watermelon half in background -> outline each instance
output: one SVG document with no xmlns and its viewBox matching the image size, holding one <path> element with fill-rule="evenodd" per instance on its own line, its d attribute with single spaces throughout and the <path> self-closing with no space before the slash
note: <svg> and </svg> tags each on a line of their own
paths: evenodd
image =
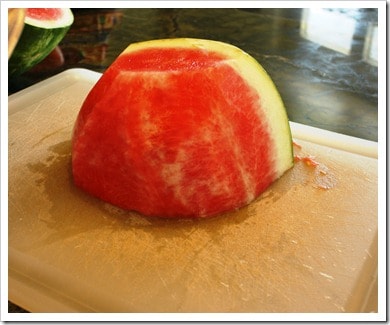
<svg viewBox="0 0 390 325">
<path fill-rule="evenodd" d="M 238 48 L 222 42 L 194 39 L 165 39 L 131 44 L 109 67 L 87 96 L 80 111 L 75 125 L 72 143 L 72 167 L 75 184 L 89 193 L 122 208 L 137 211 L 147 216 L 170 217 L 208 217 L 239 208 L 251 202 L 274 181 L 293 165 L 292 139 L 286 112 L 278 92 L 269 76 L 256 60 Z"/>
<path fill-rule="evenodd" d="M 8 77 L 14 77 L 20 75 L 28 70 L 44 59 L 48 55 L 49 55 L 60 42 L 66 34 L 73 22 L 74 18 L 72 12 L 69 8 L 27 8 L 24 22 L 24 28 L 19 40 L 8 62 Z"/>
</svg>

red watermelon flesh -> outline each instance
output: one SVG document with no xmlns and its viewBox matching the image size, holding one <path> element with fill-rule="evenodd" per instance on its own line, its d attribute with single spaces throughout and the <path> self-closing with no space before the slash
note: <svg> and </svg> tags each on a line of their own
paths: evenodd
<svg viewBox="0 0 390 325">
<path fill-rule="evenodd" d="M 186 47 L 154 46 L 122 53 L 104 74 L 94 87 L 83 104 L 74 129 L 72 160 L 74 180 L 77 185 L 88 192 L 112 204 L 150 216 L 171 217 L 207 217 L 238 208 L 249 203 L 270 185 L 282 172 L 274 167 L 277 154 L 267 118 L 262 118 L 261 95 L 228 63 L 230 59 L 222 52 Z"/>
<path fill-rule="evenodd" d="M 56 20 L 60 19 L 63 15 L 63 10 L 59 8 L 28 8 L 26 13 L 27 17 L 28 17 L 39 20 Z"/>
</svg>

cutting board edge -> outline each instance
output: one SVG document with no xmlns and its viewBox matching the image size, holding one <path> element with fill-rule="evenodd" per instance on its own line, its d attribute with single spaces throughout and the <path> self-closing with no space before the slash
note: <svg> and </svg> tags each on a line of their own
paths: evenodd
<svg viewBox="0 0 390 325">
<path fill-rule="evenodd" d="M 88 82 L 92 86 L 97 79 L 94 82 L 94 78 L 98 77 L 102 74 L 97 73 L 84 69 L 71 69 L 74 71 L 68 71 L 70 70 L 64 72 L 65 79 L 56 81 L 61 82 L 61 86 L 65 88 L 75 82 L 80 80 Z M 317 143 L 317 142 L 313 141 L 311 138 L 307 139 L 307 136 L 310 136 L 310 132 L 314 130 L 319 130 L 319 133 L 328 135 L 333 134 L 338 139 L 348 137 L 343 135 L 328 131 L 314 128 L 293 122 L 289 122 L 292 128 L 294 138 Z M 49 89 L 53 89 L 58 90 L 49 79 L 43 82 L 45 87 L 41 88 L 27 89 L 25 95 L 22 96 L 22 100 L 28 100 L 28 96 L 33 96 L 39 93 L 44 95 L 43 88 L 45 92 Z M 334 142 L 329 145 L 325 143 L 318 143 L 319 144 L 335 148 Z M 359 147 L 357 147 L 355 154 L 367 155 L 361 152 Z M 363 139 L 360 139 L 349 137 L 350 139 L 358 142 Z M 11 100 L 15 103 L 15 100 L 21 100 L 17 97 Z M 374 148 L 376 148 L 376 143 L 372 143 Z M 344 150 L 337 146 L 336 149 Z M 345 150 L 343 151 L 352 152 L 349 150 Z M 327 136 L 325 140 L 330 139 Z M 364 139 L 363 142 L 367 142 Z M 17 111 L 21 109 L 20 107 Z M 370 145 L 370 142 L 367 143 Z M 64 80 L 66 81 L 64 84 Z"/>
<path fill-rule="evenodd" d="M 83 81 L 93 86 L 98 80 L 101 77 L 102 73 L 82 68 L 74 68 L 63 71 L 54 76 L 40 82 L 17 93 L 10 95 L 8 101 L 8 106 L 9 116 L 20 110 L 25 106 L 30 105 L 38 99 L 41 100 L 50 95 L 54 92 L 67 87 L 78 81 Z M 312 142 L 321 145 L 361 155 L 378 159 L 378 143 L 376 142 L 350 136 L 290 121 L 290 126 L 293 138 Z"/>
<path fill-rule="evenodd" d="M 59 73 L 49 78 L 35 84 L 16 93 L 9 96 L 8 99 L 8 114 L 9 116 L 23 109 L 24 106 L 28 106 L 33 104 L 37 101 L 45 98 L 62 89 L 64 89 L 79 81 L 90 83 L 92 87 L 103 74 L 82 68 L 72 68 Z"/>
</svg>

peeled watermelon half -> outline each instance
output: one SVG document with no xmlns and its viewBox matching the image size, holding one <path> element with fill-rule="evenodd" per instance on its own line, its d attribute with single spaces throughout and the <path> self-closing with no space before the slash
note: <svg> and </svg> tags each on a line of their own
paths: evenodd
<svg viewBox="0 0 390 325">
<path fill-rule="evenodd" d="M 293 165 L 292 139 L 286 112 L 279 94 L 270 78 L 257 61 L 237 47 L 217 41 L 194 39 L 163 39 L 131 44 L 111 65 L 89 93 L 82 106 L 75 125 L 72 143 L 72 170 L 75 184 L 87 192 L 105 201 L 122 208 L 136 211 L 147 216 L 170 217 L 209 217 L 247 205 Z"/>
</svg>

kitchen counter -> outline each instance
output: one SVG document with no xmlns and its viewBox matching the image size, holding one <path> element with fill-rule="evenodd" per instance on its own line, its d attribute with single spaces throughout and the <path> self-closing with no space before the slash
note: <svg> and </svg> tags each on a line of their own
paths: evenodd
<svg viewBox="0 0 390 325">
<path fill-rule="evenodd" d="M 290 121 L 299 123 L 371 141 L 378 141 L 378 103 L 377 30 L 378 14 L 377 9 L 178 9 L 74 9 L 75 22 L 59 46 L 63 59 L 59 63 L 50 58 L 18 78 L 9 81 L 9 95 L 14 93 L 60 72 L 72 68 L 85 68 L 102 73 L 130 43 L 152 39 L 184 37 L 213 39 L 230 43 L 241 48 L 259 61 L 269 74 L 279 90 L 285 104 Z M 24 312 L 24 310 L 9 302 L 9 312 Z"/>
<path fill-rule="evenodd" d="M 77 67 L 83 67 L 102 73 L 130 43 L 159 38 L 187 37 L 213 39 L 227 42 L 239 47 L 250 54 L 259 61 L 270 75 L 280 92 L 285 104 L 290 120 L 296 122 L 372 141 L 378 141 L 378 79 L 376 37 L 377 9 L 175 9 L 114 9 L 110 10 L 74 9 L 75 22 L 60 46 L 65 61 L 59 66 L 50 62 L 42 64 L 20 78 L 10 81 L 10 94 L 66 69 Z"/>
</svg>

